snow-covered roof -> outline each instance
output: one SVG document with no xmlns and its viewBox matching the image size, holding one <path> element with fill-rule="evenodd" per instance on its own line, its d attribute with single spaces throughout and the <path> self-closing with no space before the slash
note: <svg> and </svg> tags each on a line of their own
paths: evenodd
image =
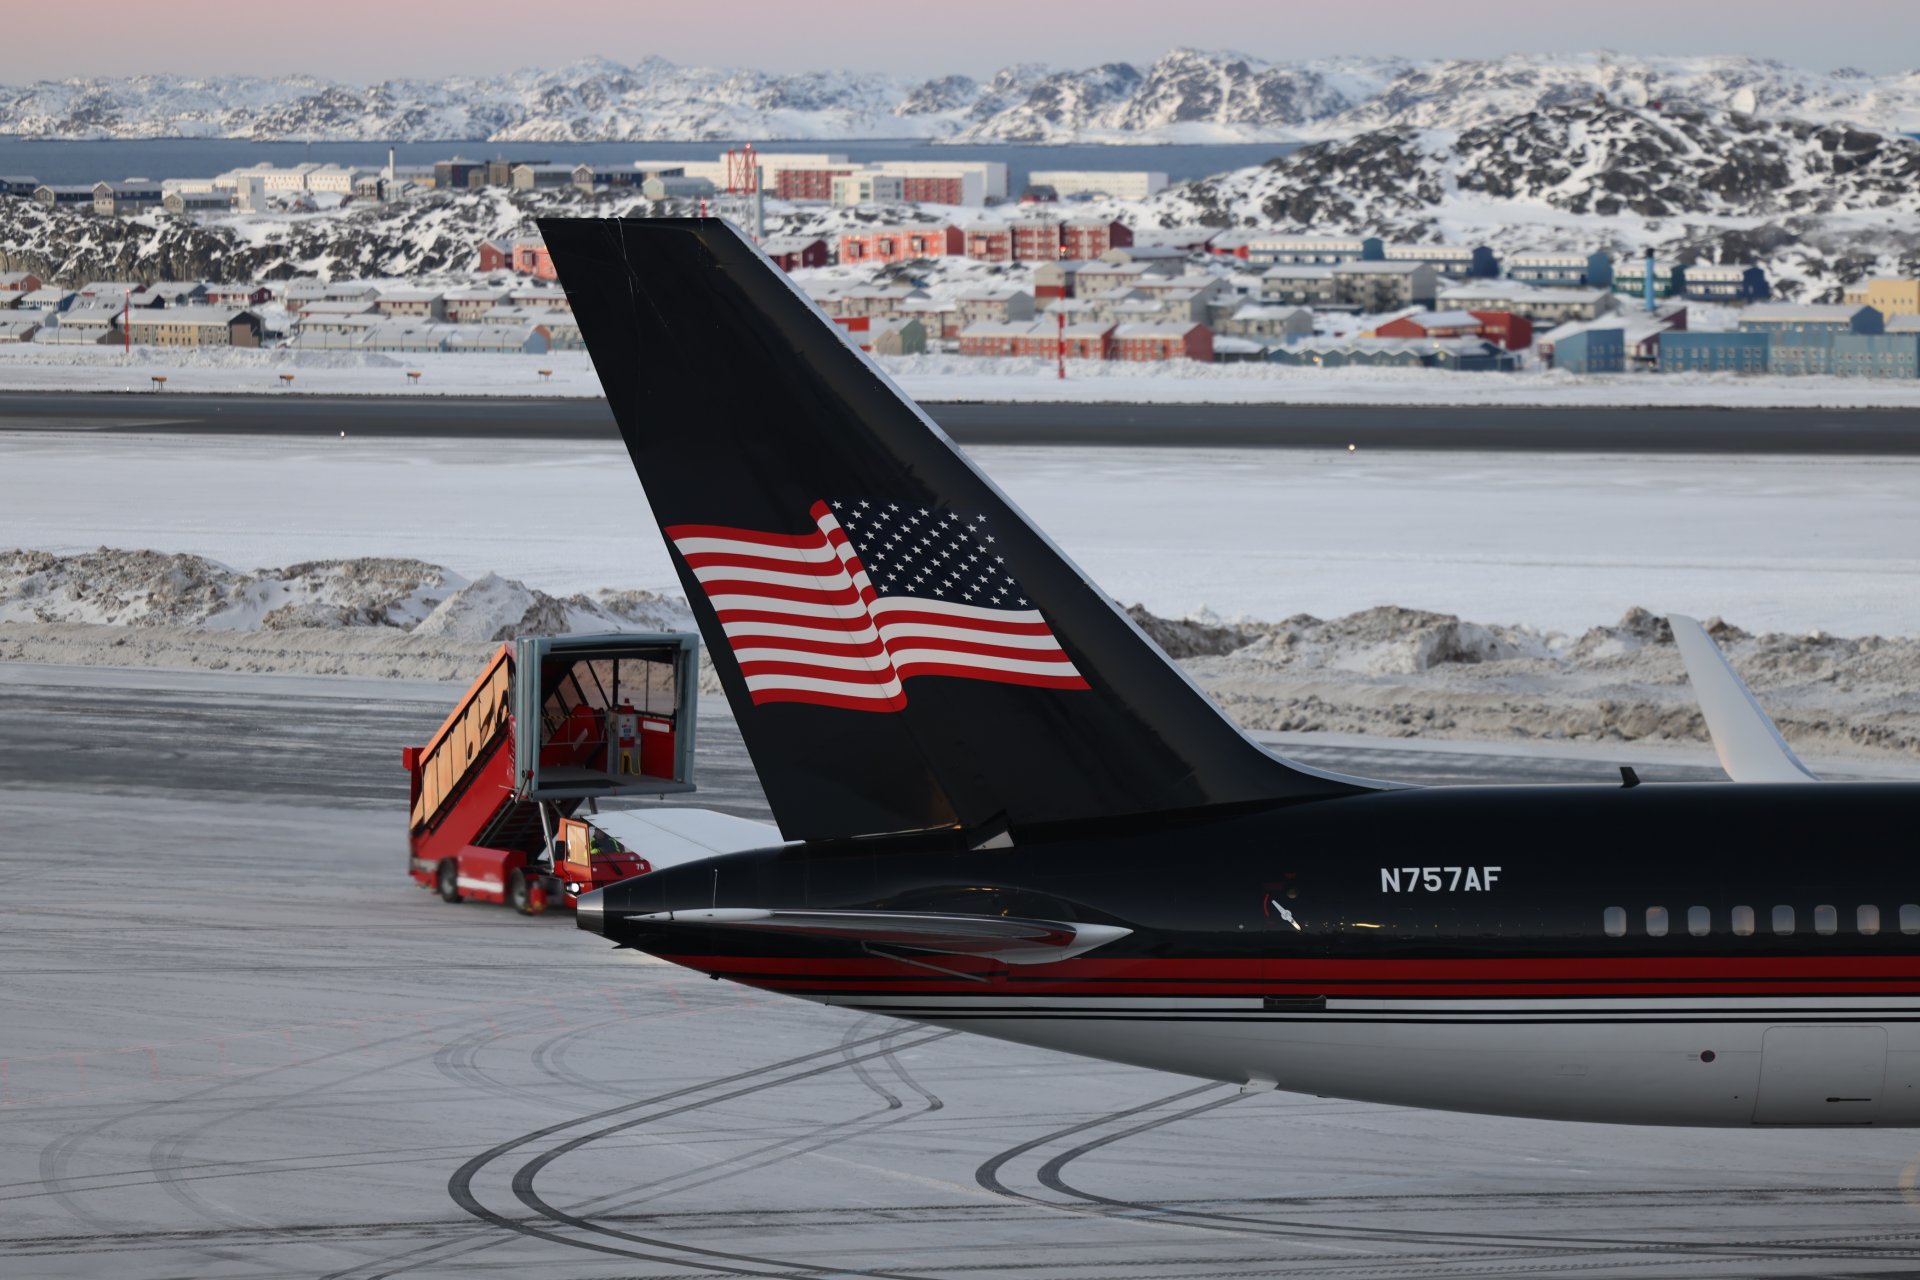
<svg viewBox="0 0 1920 1280">
<path fill-rule="evenodd" d="M 1479 326 L 1484 323 L 1480 318 L 1465 310 L 1445 310 L 1422 313 L 1415 312 L 1398 318 L 1411 320 L 1427 329 L 1454 327 L 1462 328 Z"/>
<path fill-rule="evenodd" d="M 1343 275 L 1368 274 L 1408 275 L 1421 270 L 1431 270 L 1424 263 L 1413 261 L 1388 261 L 1364 260 L 1338 263 L 1328 269 L 1334 273 Z"/>
<path fill-rule="evenodd" d="M 1214 337 L 1213 348 L 1216 355 L 1230 353 L 1254 354 L 1266 350 L 1266 344 L 1252 339 L 1229 335 Z"/>
<path fill-rule="evenodd" d="M 30 277 L 32 273 L 22 272 L 2 272 L 0 276 L 0 289 L 19 290 Z"/>
<path fill-rule="evenodd" d="M 1478 354 L 1499 350 L 1498 346 L 1483 339 L 1462 337 L 1439 339 L 1348 338 L 1311 340 L 1297 344 L 1291 349 L 1300 352 L 1336 352 L 1385 353 L 1404 352 L 1425 353 Z"/>
<path fill-rule="evenodd" d="M 1196 329 L 1205 327 L 1196 322 L 1184 321 L 1165 321 L 1161 322 L 1142 322 L 1119 324 L 1115 330 L 1116 338 L 1182 337 Z"/>
<path fill-rule="evenodd" d="M 1275 304 L 1243 304 L 1233 313 L 1232 318 L 1237 321 L 1286 320 L 1298 315 L 1312 316 L 1312 312 L 1303 307 Z"/>
<path fill-rule="evenodd" d="M 1594 303 L 1611 297 L 1610 291 L 1603 288 L 1558 288 L 1505 279 L 1478 281 L 1443 287 L 1437 295 L 1440 302 L 1479 299 L 1494 299 L 1548 303 Z"/>
<path fill-rule="evenodd" d="M 802 252 L 814 244 L 824 242 L 824 236 L 797 234 L 795 235 L 778 235 L 767 237 L 761 244 L 762 250 L 770 255 Z"/>
<path fill-rule="evenodd" d="M 237 308 L 208 306 L 178 306 L 160 310 L 136 312 L 132 318 L 134 324 L 153 324 L 227 327 L 243 316 L 251 316 L 252 312 Z"/>
<path fill-rule="evenodd" d="M 1688 281 L 1694 283 L 1711 280 L 1736 282 L 1742 280 L 1747 273 L 1755 269 L 1755 265 L 1750 263 L 1738 264 L 1696 264 L 1685 267 L 1685 273 Z"/>
<path fill-rule="evenodd" d="M 1920 333 L 1920 315 L 1901 315 L 1887 318 L 1884 324 L 1884 331 L 1889 334 L 1905 334 Z"/>
<path fill-rule="evenodd" d="M 1826 304 L 1758 303 L 1746 307 L 1739 315 L 1740 323 L 1781 323 L 1790 322 L 1849 323 L 1863 311 L 1870 309 L 1863 304 Z"/>
<path fill-rule="evenodd" d="M 1332 279 L 1334 268 L 1330 266 L 1302 264 L 1278 264 L 1261 272 L 1261 279 L 1282 279 L 1297 280 L 1301 279 L 1328 280 Z"/>
<path fill-rule="evenodd" d="M 971 289 L 958 295 L 957 302 L 1009 302 L 1017 298 L 1031 296 L 1026 291 L 1013 286 L 984 286 Z"/>
<path fill-rule="evenodd" d="M 378 298 L 379 303 L 429 303 L 442 300 L 446 297 L 444 290 L 418 288 L 397 288 L 379 291 Z"/>
<path fill-rule="evenodd" d="M 975 322 L 962 329 L 960 335 L 963 338 L 971 336 L 1021 336 L 1041 331 L 1042 322 L 1025 320 L 1015 321 L 989 321 Z"/>
</svg>

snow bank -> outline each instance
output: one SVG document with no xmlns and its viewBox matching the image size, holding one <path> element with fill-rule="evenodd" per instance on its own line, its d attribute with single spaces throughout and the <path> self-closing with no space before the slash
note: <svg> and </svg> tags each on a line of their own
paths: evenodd
<svg viewBox="0 0 1920 1280">
<path fill-rule="evenodd" d="M 22 551 L 0 553 L 0 661 L 462 680 L 499 641 L 523 634 L 689 629 L 693 623 L 682 599 L 644 591 L 550 594 L 490 572 L 470 582 L 434 565 L 406 559 L 331 561 L 241 573 L 200 557 L 104 549 L 72 557 Z M 1130 614 L 1234 718 L 1249 729 L 1512 741 L 1705 743 L 1705 730 L 1667 624 L 1644 609 L 1630 609 L 1617 623 L 1566 633 L 1385 605 L 1326 620 L 1302 613 L 1280 621 L 1224 620 L 1210 613 L 1167 619 L 1135 605 Z M 1757 635 L 1712 618 L 1707 626 L 1796 748 L 1814 756 L 1920 757 L 1920 638 L 1776 633 Z M 709 668 L 702 692 L 720 693 Z"/>
<path fill-rule="evenodd" d="M 1582 375 L 1533 369 L 1513 374 L 1458 373 L 1424 369 L 1302 368 L 1254 363 L 1204 364 L 1193 362 L 1071 364 L 1063 381 L 1051 360 L 929 355 L 882 358 L 879 365 L 910 395 L 923 402 L 1067 403 L 1466 405 L 1563 407 L 1920 408 L 1920 382 L 1847 378 L 1681 374 Z M 601 387 L 586 354 L 558 351 L 540 356 L 428 353 L 402 359 L 374 353 L 239 349 L 165 350 L 137 347 L 130 358 L 111 347 L 21 346 L 0 346 L 0 391 L 149 392 L 160 417 L 168 394 L 378 395 L 384 397 L 600 397 Z M 165 377 L 165 391 L 152 392 L 154 376 Z"/>
<path fill-rule="evenodd" d="M 368 558 L 306 562 L 284 568 L 238 571 L 202 556 L 105 548 L 66 556 L 28 550 L 0 551 L 0 623 L 71 623 L 194 629 L 216 632 L 385 629 L 456 643 L 487 643 L 527 634 L 576 634 L 602 631 L 683 629 L 692 623 L 683 600 L 642 590 L 557 597 L 490 573 L 472 582 L 437 565 L 405 558 Z"/>
</svg>

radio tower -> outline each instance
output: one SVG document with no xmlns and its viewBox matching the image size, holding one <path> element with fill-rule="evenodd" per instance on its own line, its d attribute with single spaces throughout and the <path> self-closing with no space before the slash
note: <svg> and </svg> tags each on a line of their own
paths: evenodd
<svg viewBox="0 0 1920 1280">
<path fill-rule="evenodd" d="M 743 226 L 757 243 L 765 239 L 764 207 L 762 187 L 763 176 L 754 145 L 748 142 L 724 152 L 725 195 L 729 198 L 724 203 L 736 213 L 735 220 Z"/>
</svg>

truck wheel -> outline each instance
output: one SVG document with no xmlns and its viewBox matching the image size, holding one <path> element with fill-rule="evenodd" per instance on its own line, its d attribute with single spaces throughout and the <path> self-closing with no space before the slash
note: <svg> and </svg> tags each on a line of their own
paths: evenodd
<svg viewBox="0 0 1920 1280">
<path fill-rule="evenodd" d="M 525 873 L 519 868 L 510 873 L 507 886 L 507 901 L 515 910 L 524 915 L 538 914 L 533 904 L 531 887 Z"/>
<path fill-rule="evenodd" d="M 444 859 L 439 864 L 437 876 L 437 886 L 439 894 L 445 902 L 458 903 L 462 901 L 462 896 L 459 891 L 457 861 L 453 859 Z"/>
</svg>

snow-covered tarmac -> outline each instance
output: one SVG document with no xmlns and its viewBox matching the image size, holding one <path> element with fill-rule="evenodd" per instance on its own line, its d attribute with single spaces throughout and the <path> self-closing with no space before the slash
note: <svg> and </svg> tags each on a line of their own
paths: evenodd
<svg viewBox="0 0 1920 1280">
<path fill-rule="evenodd" d="M 1204 450 L 1085 447 L 976 447 L 971 454 L 1113 596 L 1171 617 L 1202 609 L 1272 620 L 1307 611 L 1326 618 L 1386 603 L 1570 632 L 1613 620 L 1631 606 L 1722 616 L 1751 630 L 1920 634 L 1920 460 Z M 475 578 L 491 570 L 554 593 L 675 585 L 626 455 L 613 443 L 12 435 L 0 437 L 0 546 L 70 552 L 105 546 L 196 552 L 242 569 L 356 555 L 415 556 Z"/>
<path fill-rule="evenodd" d="M 405 881 L 398 746 L 431 728 L 453 691 L 405 683 L 0 667 L 0 846 L 14 891 L 0 908 L 0 1273 L 23 1280 L 84 1277 L 697 1276 L 1090 1277 L 1873 1274 L 1920 1264 L 1920 1135 L 1898 1131 L 1712 1131 L 1610 1129 L 1408 1111 L 1279 1093 L 1255 1094 L 767 997 L 614 951 L 559 918 L 442 902 Z M 754 810 L 736 739 L 703 724 L 703 775 L 730 808 Z M 1530 760 L 1479 753 L 1442 763 L 1481 776 L 1534 776 Z M 1376 748 L 1370 772 L 1427 774 L 1429 754 L 1415 748 L 1402 771 Z"/>
</svg>

